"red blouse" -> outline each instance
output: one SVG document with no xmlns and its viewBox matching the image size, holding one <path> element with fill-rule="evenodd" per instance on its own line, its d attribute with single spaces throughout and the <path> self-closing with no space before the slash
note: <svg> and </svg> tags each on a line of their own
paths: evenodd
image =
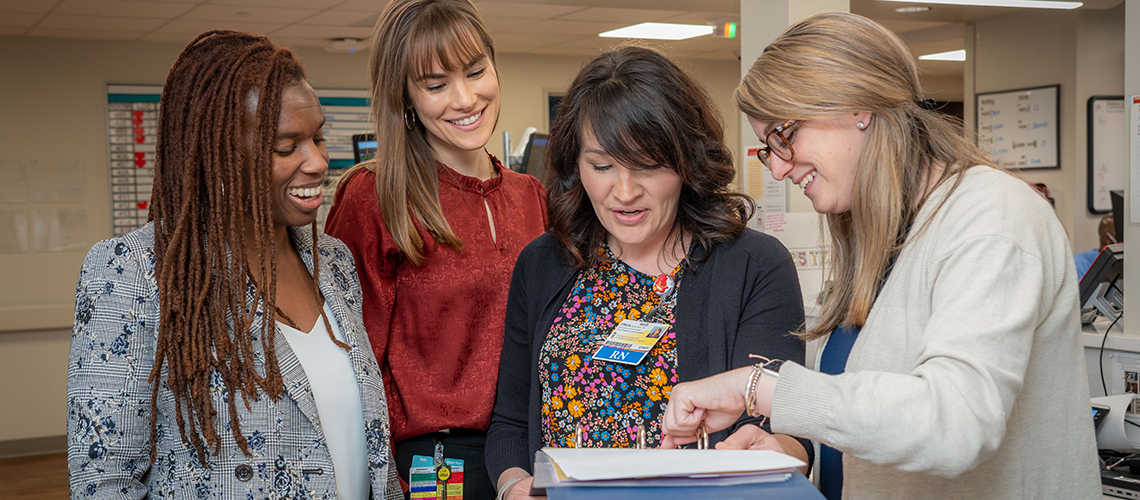
<svg viewBox="0 0 1140 500">
<path fill-rule="evenodd" d="M 447 245 L 435 245 L 434 238 L 415 222 L 424 243 L 425 262 L 416 267 L 405 259 L 384 224 L 378 207 L 374 173 L 363 170 L 337 189 L 337 203 L 331 208 L 324 231 L 344 241 L 354 256 L 364 296 L 363 317 L 371 345 L 380 364 L 385 385 L 394 442 L 446 428 L 488 429 L 495 397 L 508 289 L 514 264 L 522 248 L 546 229 L 545 190 L 536 178 L 507 170 L 492 156 L 497 176 L 485 181 L 460 174 L 438 163 L 440 203 L 451 228 L 463 244 L 461 252 Z M 496 239 L 492 239 L 485 200 L 493 219 Z"/>
</svg>

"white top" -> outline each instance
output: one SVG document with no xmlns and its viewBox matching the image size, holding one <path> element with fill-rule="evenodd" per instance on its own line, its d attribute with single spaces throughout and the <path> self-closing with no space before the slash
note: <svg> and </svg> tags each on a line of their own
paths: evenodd
<svg viewBox="0 0 1140 500">
<path fill-rule="evenodd" d="M 1065 231 L 1048 203 L 1023 181 L 988 167 L 974 167 L 964 175 L 960 186 L 947 197 L 947 186 L 941 186 L 924 206 L 852 350 L 843 375 L 830 376 L 788 362 L 781 369 L 772 404 L 772 431 L 822 441 L 843 452 L 844 499 L 906 499 L 929 498 L 976 499 L 1101 498 L 1097 459 L 1079 323 L 1078 282 Z"/>
<path fill-rule="evenodd" d="M 311 333 L 305 333 L 279 322 L 279 327 L 302 366 L 309 381 L 323 433 L 333 464 L 338 500 L 363 500 L 368 497 L 370 482 L 368 469 L 365 430 L 360 392 L 348 351 L 336 346 L 329 337 L 324 321 L 318 318 Z M 336 338 L 344 343 L 344 336 L 334 315 L 326 303 L 323 309 Z"/>
</svg>

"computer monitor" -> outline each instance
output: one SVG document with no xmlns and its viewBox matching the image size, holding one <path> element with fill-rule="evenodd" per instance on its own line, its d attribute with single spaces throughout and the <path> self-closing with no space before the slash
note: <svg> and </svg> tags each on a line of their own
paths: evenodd
<svg viewBox="0 0 1140 500">
<path fill-rule="evenodd" d="M 546 182 L 545 155 L 545 151 L 548 140 L 548 134 L 536 133 L 531 134 L 528 140 L 527 145 L 524 151 L 521 173 L 532 175 L 544 183 Z"/>
<path fill-rule="evenodd" d="M 375 156 L 378 144 L 375 134 L 354 134 L 352 139 L 354 158 L 355 163 L 360 163 L 369 160 Z"/>
<path fill-rule="evenodd" d="M 1124 241 L 1124 231 L 1123 227 L 1124 217 L 1124 199 L 1122 190 L 1111 190 L 1110 195 L 1116 242 L 1121 243 Z"/>
<path fill-rule="evenodd" d="M 1124 253 L 1123 244 L 1118 243 L 1104 247 L 1079 283 L 1080 303 L 1082 309 L 1095 307 L 1102 315 L 1111 320 L 1116 320 L 1123 308 L 1123 267 Z"/>
</svg>

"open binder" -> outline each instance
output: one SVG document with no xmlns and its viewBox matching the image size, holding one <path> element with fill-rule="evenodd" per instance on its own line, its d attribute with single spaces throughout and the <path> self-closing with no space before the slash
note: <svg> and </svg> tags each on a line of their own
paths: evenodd
<svg viewBox="0 0 1140 500">
<path fill-rule="evenodd" d="M 535 471 L 533 486 L 535 490 L 563 486 L 587 487 L 724 486 L 743 484 L 785 481 L 792 477 L 793 469 L 807 465 L 795 458 L 769 450 L 724 450 L 585 448 L 545 448 L 536 453 Z"/>
</svg>

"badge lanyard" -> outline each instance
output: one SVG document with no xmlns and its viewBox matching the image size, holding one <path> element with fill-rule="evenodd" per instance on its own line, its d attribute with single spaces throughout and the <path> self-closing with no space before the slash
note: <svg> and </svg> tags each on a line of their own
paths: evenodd
<svg viewBox="0 0 1140 500">
<path fill-rule="evenodd" d="M 668 305 L 675 300 L 677 291 L 677 280 L 669 274 L 661 274 L 654 280 L 653 291 L 659 298 L 659 303 L 639 320 L 624 319 L 617 325 L 591 358 L 601 361 L 632 365 L 638 365 L 672 326 L 667 323 L 649 321 L 656 316 L 663 315 Z"/>
</svg>

